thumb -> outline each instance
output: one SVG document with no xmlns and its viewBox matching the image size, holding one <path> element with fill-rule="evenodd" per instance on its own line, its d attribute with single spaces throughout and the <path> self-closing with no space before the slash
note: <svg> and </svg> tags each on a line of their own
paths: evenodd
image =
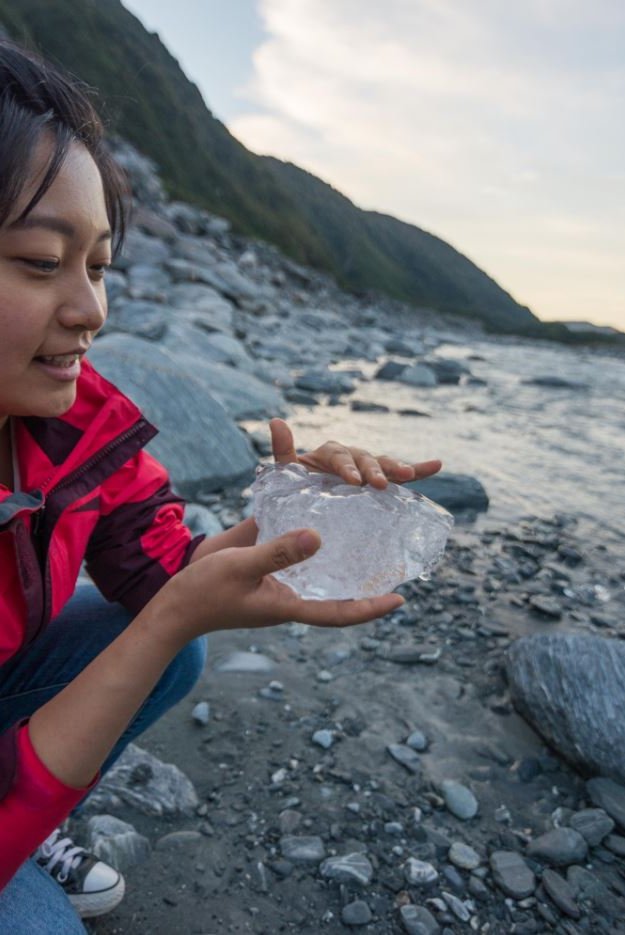
<svg viewBox="0 0 625 935">
<path fill-rule="evenodd" d="M 321 536 L 313 529 L 306 528 L 291 531 L 261 544 L 251 547 L 247 550 L 249 557 L 249 563 L 246 568 L 254 577 L 259 578 L 305 560 L 314 554 L 321 545 Z"/>
</svg>

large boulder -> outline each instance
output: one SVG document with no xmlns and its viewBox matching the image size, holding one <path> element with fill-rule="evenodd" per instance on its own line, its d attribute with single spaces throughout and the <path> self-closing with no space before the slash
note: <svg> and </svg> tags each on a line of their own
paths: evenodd
<svg viewBox="0 0 625 935">
<path fill-rule="evenodd" d="M 554 749 L 584 774 L 601 774 L 621 782 L 625 780 L 625 644 L 615 640 L 571 633 L 551 634 L 545 633 L 519 639 L 512 645 L 507 656 L 507 669 L 512 700 L 521 714 Z"/>
<path fill-rule="evenodd" d="M 130 335 L 115 333 L 99 338 L 90 352 L 90 360 L 99 372 L 133 400 L 160 432 L 147 448 L 169 469 L 175 488 L 184 496 L 193 500 L 201 493 L 232 485 L 246 485 L 253 477 L 257 461 L 251 443 L 233 422 L 222 405 L 211 393 L 205 383 L 155 344 Z"/>
<path fill-rule="evenodd" d="M 447 509 L 455 515 L 488 511 L 489 498 L 482 484 L 474 477 L 467 475 L 447 473 L 442 473 L 423 479 L 413 481 L 403 485 L 418 491 Z"/>
<path fill-rule="evenodd" d="M 398 381 L 414 386 L 421 387 L 429 387 L 436 386 L 439 382 L 435 371 L 428 365 L 420 363 L 416 363 L 406 368 L 396 377 Z"/>
</svg>

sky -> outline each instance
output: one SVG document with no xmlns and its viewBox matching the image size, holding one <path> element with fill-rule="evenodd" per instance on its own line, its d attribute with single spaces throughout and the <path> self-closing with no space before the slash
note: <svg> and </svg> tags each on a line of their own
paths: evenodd
<svg viewBox="0 0 625 935">
<path fill-rule="evenodd" d="M 362 208 L 384 212 L 416 225 L 452 244 L 543 320 L 584 320 L 625 329 L 625 5 L 621 0 L 524 0 L 523 4 L 486 0 L 259 0 L 124 0 L 125 6 L 158 35 L 198 87 L 210 109 L 248 149 L 293 162 L 334 186 Z"/>
</svg>

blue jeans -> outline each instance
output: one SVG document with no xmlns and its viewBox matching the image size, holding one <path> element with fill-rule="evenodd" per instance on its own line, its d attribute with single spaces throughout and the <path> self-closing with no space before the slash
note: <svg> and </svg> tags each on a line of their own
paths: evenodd
<svg viewBox="0 0 625 935">
<path fill-rule="evenodd" d="M 78 585 L 73 597 L 36 642 L 0 667 L 0 733 L 21 719 L 31 715 L 68 684 L 128 626 L 132 617 L 121 605 L 108 603 L 91 584 Z M 86 931 L 62 889 L 30 859 L 20 869 L 0 894 L 0 932 L 8 931 L 15 935 L 72 935 Z M 130 742 L 149 727 L 189 692 L 203 671 L 206 658 L 206 636 L 188 644 L 173 660 L 103 764 L 102 775 L 108 770 Z"/>
</svg>

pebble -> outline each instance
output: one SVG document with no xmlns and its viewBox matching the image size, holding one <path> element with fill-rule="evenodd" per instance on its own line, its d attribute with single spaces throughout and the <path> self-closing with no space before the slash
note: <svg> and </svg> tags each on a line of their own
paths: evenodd
<svg viewBox="0 0 625 935">
<path fill-rule="evenodd" d="M 279 816 L 279 821 L 280 831 L 284 834 L 292 834 L 299 826 L 301 824 L 302 818 L 301 814 L 293 809 L 284 809 Z"/>
<path fill-rule="evenodd" d="M 438 879 L 439 873 L 432 864 L 412 857 L 410 857 L 404 865 L 404 874 L 407 882 L 411 885 L 420 886 L 427 885 Z"/>
<path fill-rule="evenodd" d="M 455 916 L 461 921 L 465 922 L 469 921 L 471 917 L 471 913 L 466 904 L 455 895 L 445 891 L 442 891 L 442 895 L 445 902 Z"/>
<path fill-rule="evenodd" d="M 611 833 L 615 827 L 615 823 L 606 813 L 603 809 L 584 809 L 573 814 L 570 819 L 569 823 L 572 828 L 580 833 L 591 847 L 599 845 L 607 835 Z"/>
<path fill-rule="evenodd" d="M 420 758 L 416 752 L 410 747 L 403 744 L 388 744 L 386 748 L 389 754 L 399 763 L 412 773 L 419 774 L 422 768 Z"/>
<path fill-rule="evenodd" d="M 442 874 L 446 881 L 456 892 L 463 893 L 466 888 L 465 882 L 462 876 L 454 866 L 447 864 L 442 869 Z"/>
<path fill-rule="evenodd" d="M 481 861 L 478 853 L 470 846 L 462 842 L 453 842 L 448 855 L 449 860 L 457 867 L 467 870 L 472 870 L 478 867 Z"/>
<path fill-rule="evenodd" d="M 440 928 L 436 920 L 429 911 L 425 907 L 408 904 L 400 907 L 400 917 L 403 926 L 408 935 L 439 935 Z"/>
<path fill-rule="evenodd" d="M 548 868 L 544 870 L 542 877 L 542 884 L 545 890 L 557 907 L 564 913 L 574 919 L 579 919 L 581 914 L 579 909 L 574 899 L 573 894 L 566 880 L 559 874 L 555 871 Z"/>
<path fill-rule="evenodd" d="M 556 828 L 531 841 L 527 849 L 527 855 L 546 862 L 555 866 L 564 866 L 581 862 L 587 857 L 588 846 L 581 834 L 572 828 Z"/>
<path fill-rule="evenodd" d="M 414 730 L 406 740 L 405 744 L 409 747 L 419 752 L 422 752 L 426 750 L 428 746 L 428 741 L 424 733 L 419 730 Z"/>
<path fill-rule="evenodd" d="M 216 672 L 245 672 L 250 673 L 271 671 L 275 666 L 274 662 L 266 656 L 261 653 L 257 653 L 244 651 L 235 651 L 231 653 L 216 666 Z"/>
<path fill-rule="evenodd" d="M 601 808 L 625 831 L 625 786 L 605 777 L 597 777 L 587 781 L 586 786 L 592 801 L 596 806 Z"/>
<path fill-rule="evenodd" d="M 372 918 L 371 910 L 367 903 L 362 900 L 357 900 L 344 906 L 341 913 L 342 922 L 346 925 L 357 926 L 368 924 Z"/>
<path fill-rule="evenodd" d="M 451 813 L 461 820 L 469 820 L 477 815 L 478 807 L 478 802 L 470 789 L 458 782 L 453 780 L 444 780 L 441 785 L 441 792 L 446 806 Z"/>
<path fill-rule="evenodd" d="M 363 854 L 356 852 L 342 856 L 330 857 L 323 861 L 319 869 L 322 877 L 334 880 L 340 883 L 355 883 L 362 886 L 368 885 L 373 877 L 373 866 L 367 857 Z"/>
<path fill-rule="evenodd" d="M 496 851 L 491 854 L 490 861 L 494 882 L 503 892 L 515 899 L 522 899 L 532 894 L 536 886 L 536 880 L 533 872 L 521 856 L 514 851 Z"/>
<path fill-rule="evenodd" d="M 317 836 L 303 836 L 285 835 L 280 840 L 280 849 L 284 858 L 295 863 L 315 863 L 321 860 L 325 857 L 325 846 L 323 840 Z"/>
<path fill-rule="evenodd" d="M 477 899 L 482 900 L 487 900 L 490 895 L 490 891 L 479 877 L 471 875 L 468 888 L 471 895 Z"/>
<path fill-rule="evenodd" d="M 547 595 L 532 595 L 529 600 L 530 606 L 544 615 L 554 619 L 560 619 L 562 616 L 562 609 L 559 603 L 553 598 Z"/>
<path fill-rule="evenodd" d="M 618 856 L 625 857 L 625 837 L 614 834 L 609 834 L 603 842 L 604 846 Z"/>
<path fill-rule="evenodd" d="M 333 675 L 329 671 L 324 669 L 325 670 L 320 670 L 317 674 L 317 680 L 323 683 L 327 683 L 333 680 Z"/>
<path fill-rule="evenodd" d="M 316 731 L 312 736 L 312 741 L 319 746 L 325 749 L 329 749 L 334 743 L 334 732 L 328 729 L 322 729 Z"/>
<path fill-rule="evenodd" d="M 191 713 L 192 718 L 194 722 L 202 726 L 206 726 L 209 722 L 210 716 L 210 707 L 208 702 L 202 701 L 195 705 Z"/>
</svg>

